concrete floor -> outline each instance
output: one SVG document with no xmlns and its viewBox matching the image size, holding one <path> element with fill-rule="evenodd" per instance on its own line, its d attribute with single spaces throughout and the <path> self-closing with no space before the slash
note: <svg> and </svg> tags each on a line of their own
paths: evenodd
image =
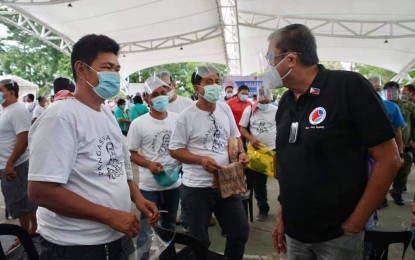
<svg viewBox="0 0 415 260">
<path fill-rule="evenodd" d="M 286 259 L 285 256 L 280 256 L 275 253 L 271 238 L 271 232 L 275 221 L 276 211 L 278 204 L 277 197 L 279 193 L 279 187 L 277 181 L 272 178 L 268 178 L 268 196 L 271 209 L 268 219 L 264 222 L 255 221 L 250 224 L 250 233 L 248 242 L 245 251 L 245 259 Z M 410 226 L 412 215 L 410 211 L 412 201 L 414 197 L 415 189 L 415 168 L 413 167 L 407 183 L 408 191 L 403 194 L 405 201 L 405 206 L 397 206 L 389 195 L 387 197 L 389 205 L 388 207 L 378 211 L 379 220 L 377 230 L 382 231 L 397 231 L 404 230 Z M 220 252 L 224 252 L 225 239 L 221 235 L 221 231 L 217 224 L 216 226 L 209 229 L 211 244 L 210 250 Z M 389 259 L 401 259 L 401 254 L 403 245 L 390 245 Z M 410 245 L 404 259 L 415 259 L 415 253 Z M 254 207 L 254 218 L 258 211 L 256 204 Z"/>
<path fill-rule="evenodd" d="M 273 178 L 269 178 L 268 183 L 268 191 L 269 203 L 271 208 L 269 216 L 267 220 L 263 222 L 253 221 L 250 225 L 250 231 L 249 240 L 246 246 L 245 255 L 244 259 L 265 259 L 269 260 L 282 259 L 286 259 L 285 255 L 280 256 L 275 253 L 272 243 L 271 236 L 271 231 L 274 225 L 276 208 L 278 204 L 277 197 L 279 193 L 279 189 L 277 181 Z M 379 224 L 377 230 L 384 230 L 388 231 L 397 230 L 403 230 L 410 226 L 410 221 L 412 216 L 410 212 L 410 206 L 414 197 L 415 189 L 415 169 L 414 166 L 408 181 L 408 191 L 404 194 L 405 202 L 405 206 L 397 206 L 388 194 L 389 207 L 383 209 L 378 211 L 379 219 Z M 216 226 L 209 228 L 211 244 L 210 249 L 217 252 L 224 252 L 225 239 L 221 235 L 221 230 L 217 224 Z M 402 245 L 391 245 L 389 253 L 389 259 L 401 259 L 401 255 Z M 0 223 L 17 223 L 17 221 L 5 220 L 3 196 L 0 196 Z M 6 237 L 2 236 L 1 242 L 6 250 L 13 241 L 13 237 Z M 415 259 L 415 253 L 410 246 L 404 259 Z M 255 204 L 254 209 L 254 216 L 257 214 L 258 210 Z M 178 232 L 182 231 L 182 227 L 178 226 Z"/>
</svg>

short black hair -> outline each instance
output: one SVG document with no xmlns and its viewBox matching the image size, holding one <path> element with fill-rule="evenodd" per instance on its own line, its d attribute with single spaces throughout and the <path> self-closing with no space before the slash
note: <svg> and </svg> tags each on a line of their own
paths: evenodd
<svg viewBox="0 0 415 260">
<path fill-rule="evenodd" d="M 243 90 L 247 90 L 249 93 L 249 87 L 246 85 L 241 85 L 240 87 L 239 85 L 238 92 L 238 93 Z"/>
<path fill-rule="evenodd" d="M 317 48 L 316 41 L 314 36 L 309 28 L 302 24 L 291 24 L 275 31 L 268 37 L 268 41 L 275 41 L 275 48 L 281 49 L 281 53 L 291 52 L 295 52 L 299 53 L 300 60 L 304 65 L 309 66 L 315 65 L 319 63 L 319 59 L 317 53 Z"/>
<path fill-rule="evenodd" d="M 0 84 L 5 86 L 5 88 L 9 91 L 14 91 L 14 94 L 16 98 L 18 98 L 19 88 L 18 83 L 13 80 L 9 79 L 5 79 L 0 81 Z"/>
<path fill-rule="evenodd" d="M 55 79 L 53 83 L 54 92 L 55 94 L 61 90 L 67 90 L 71 92 L 74 92 L 75 90 L 75 86 L 73 82 L 69 79 L 64 77 L 59 77 Z"/>
<path fill-rule="evenodd" d="M 394 87 L 399 89 L 399 83 L 398 83 L 394 81 L 390 81 L 388 82 L 384 85 L 384 89 L 390 88 L 394 88 Z"/>
<path fill-rule="evenodd" d="M 193 72 L 191 76 L 191 81 L 192 85 L 200 85 L 202 78 L 200 75 L 196 74 L 196 72 Z"/>
<path fill-rule="evenodd" d="M 225 91 L 229 88 L 233 89 L 233 86 L 226 86 L 225 89 Z"/>
<path fill-rule="evenodd" d="M 120 106 L 125 104 L 126 103 L 125 99 L 118 99 L 117 102 L 117 106 Z"/>
<path fill-rule="evenodd" d="M 37 99 L 37 101 L 40 103 L 43 99 L 47 99 L 46 98 L 45 96 L 39 96 Z"/>
<path fill-rule="evenodd" d="M 35 96 L 33 94 L 29 93 L 28 95 L 27 93 L 27 98 L 31 101 L 33 102 L 35 98 Z"/>
<path fill-rule="evenodd" d="M 137 95 L 133 97 L 133 103 L 136 104 L 138 103 L 143 104 L 143 100 L 141 96 Z"/>
<path fill-rule="evenodd" d="M 106 53 L 110 52 L 116 54 L 117 56 L 120 48 L 118 44 L 112 39 L 104 35 L 99 35 L 91 34 L 83 37 L 73 46 L 71 57 L 71 66 L 73 74 L 74 80 L 77 81 L 77 77 L 74 65 L 77 61 L 81 61 L 90 66 L 100 53 Z"/>
<path fill-rule="evenodd" d="M 405 87 L 409 90 L 408 91 L 413 93 L 414 91 L 415 93 L 415 85 L 413 84 L 408 84 L 403 87 Z"/>
</svg>

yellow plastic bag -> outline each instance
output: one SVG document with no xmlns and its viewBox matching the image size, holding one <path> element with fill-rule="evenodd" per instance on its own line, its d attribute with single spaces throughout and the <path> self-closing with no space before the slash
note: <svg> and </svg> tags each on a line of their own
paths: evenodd
<svg viewBox="0 0 415 260">
<path fill-rule="evenodd" d="M 247 153 L 250 158 L 250 161 L 248 167 L 249 168 L 257 172 L 262 173 L 269 176 L 276 177 L 276 168 L 275 170 L 276 162 L 276 155 L 275 151 L 269 150 L 266 148 L 261 148 L 257 150 L 256 150 L 251 146 L 253 145 L 248 144 L 247 147 Z"/>
</svg>

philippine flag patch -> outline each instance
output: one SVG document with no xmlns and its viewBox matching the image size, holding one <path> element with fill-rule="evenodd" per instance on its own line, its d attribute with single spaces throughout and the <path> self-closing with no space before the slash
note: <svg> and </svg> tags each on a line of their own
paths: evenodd
<svg viewBox="0 0 415 260">
<path fill-rule="evenodd" d="M 310 124 L 315 125 L 319 124 L 324 121 L 324 120 L 326 117 L 326 110 L 322 107 L 317 107 L 311 112 L 309 116 L 309 120 Z"/>
<path fill-rule="evenodd" d="M 317 95 L 321 94 L 320 93 L 320 89 L 318 88 L 311 87 L 310 90 L 310 94 Z"/>
</svg>

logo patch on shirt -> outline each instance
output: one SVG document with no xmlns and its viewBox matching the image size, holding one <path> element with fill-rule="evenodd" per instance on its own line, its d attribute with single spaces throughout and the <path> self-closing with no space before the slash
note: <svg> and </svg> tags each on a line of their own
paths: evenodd
<svg viewBox="0 0 415 260">
<path fill-rule="evenodd" d="M 324 121 L 324 120 L 326 117 L 326 110 L 322 107 L 317 107 L 311 112 L 309 116 L 309 120 L 310 124 L 315 125 L 319 124 Z"/>
<path fill-rule="evenodd" d="M 320 93 L 320 89 L 318 88 L 311 87 L 310 90 L 310 94 L 317 95 L 321 94 Z"/>
</svg>

